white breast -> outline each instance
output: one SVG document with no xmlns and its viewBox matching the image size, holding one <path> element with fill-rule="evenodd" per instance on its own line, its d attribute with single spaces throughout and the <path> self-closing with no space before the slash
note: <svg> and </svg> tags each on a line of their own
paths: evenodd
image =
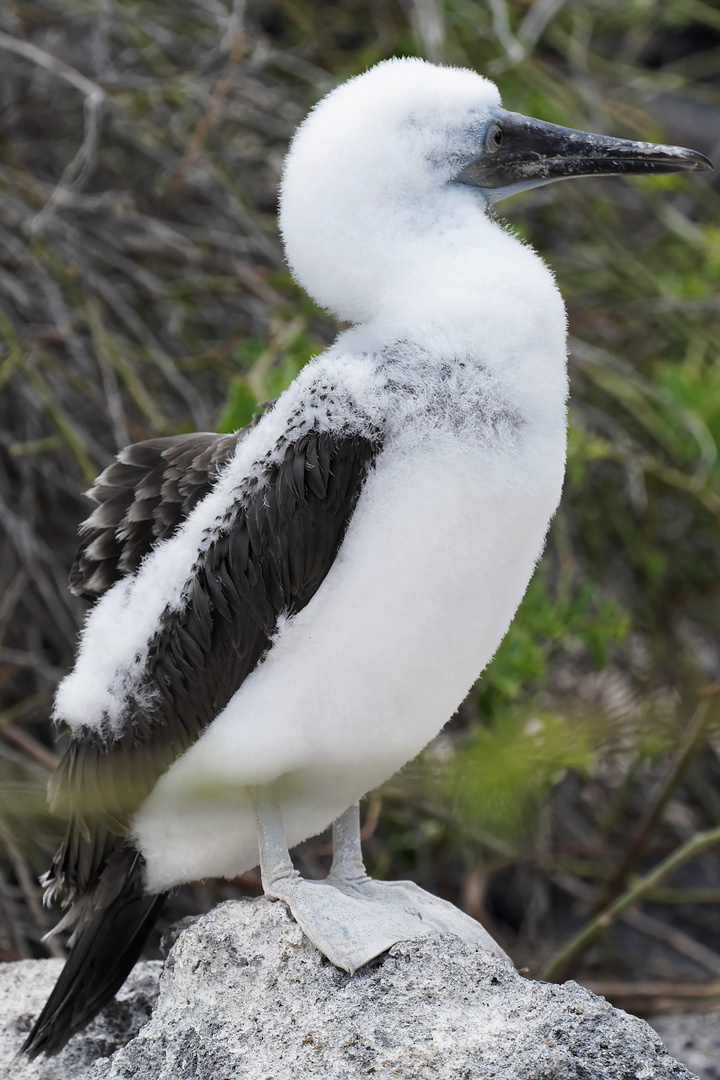
<svg viewBox="0 0 720 1080">
<path fill-rule="evenodd" d="M 157 890 L 203 876 L 233 876 L 257 864 L 257 835 L 248 787 L 276 781 L 290 845 L 324 829 L 340 812 L 415 756 L 449 719 L 501 641 L 530 579 L 561 491 L 565 448 L 564 428 L 560 414 L 555 427 L 525 425 L 514 442 L 480 446 L 460 434 L 434 434 L 408 451 L 401 438 L 385 451 L 369 477 L 338 558 L 317 595 L 303 611 L 283 624 L 265 662 L 250 676 L 201 739 L 163 776 L 135 820 L 135 835 L 148 863 L 148 887 Z"/>
</svg>

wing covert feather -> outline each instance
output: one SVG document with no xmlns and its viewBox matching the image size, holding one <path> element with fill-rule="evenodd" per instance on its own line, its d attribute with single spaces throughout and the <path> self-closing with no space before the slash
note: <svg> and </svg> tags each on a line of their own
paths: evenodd
<svg viewBox="0 0 720 1080">
<path fill-rule="evenodd" d="M 136 572 L 143 559 L 158 542 L 169 537 L 213 486 L 221 469 L 232 457 L 240 440 L 248 429 L 234 434 L 195 433 L 148 440 L 127 446 L 112 464 L 100 475 L 87 495 L 99 504 L 81 527 L 82 538 L 69 577 L 70 590 L 76 595 L 95 600 L 124 575 Z"/>
</svg>

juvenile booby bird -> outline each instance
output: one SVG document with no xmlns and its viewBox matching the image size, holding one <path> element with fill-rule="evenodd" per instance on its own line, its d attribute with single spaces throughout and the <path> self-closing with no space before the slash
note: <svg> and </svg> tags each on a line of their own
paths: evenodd
<svg viewBox="0 0 720 1080">
<path fill-rule="evenodd" d="M 360 852 L 357 801 L 418 753 L 450 717 L 497 648 L 527 587 L 561 493 L 565 461 L 566 317 L 553 277 L 539 256 L 487 213 L 498 198 L 564 177 L 617 173 L 656 174 L 709 168 L 708 160 L 691 150 L 588 135 L 503 110 L 496 86 L 474 72 L 408 59 L 385 62 L 334 90 L 310 113 L 292 142 L 282 181 L 281 227 L 291 271 L 317 302 L 351 324 L 251 428 L 233 435 L 185 435 L 130 445 L 98 479 L 70 581 L 73 592 L 97 601 L 87 620 L 74 670 L 59 687 L 54 714 L 73 734 L 51 789 L 54 808 L 70 817 L 67 834 L 47 876 L 48 893 L 71 908 L 60 924 L 76 926 L 69 960 L 24 1046 L 30 1055 L 55 1052 L 109 1000 L 127 976 L 170 887 L 206 876 L 232 877 L 259 863 L 266 894 L 285 900 L 308 935 L 334 961 L 350 971 L 397 940 L 430 927 L 450 929 L 498 949 L 474 921 L 410 885 L 374 883 L 366 877 Z M 327 883 L 306 882 L 292 868 L 287 849 L 333 823 L 336 858 Z"/>
</svg>

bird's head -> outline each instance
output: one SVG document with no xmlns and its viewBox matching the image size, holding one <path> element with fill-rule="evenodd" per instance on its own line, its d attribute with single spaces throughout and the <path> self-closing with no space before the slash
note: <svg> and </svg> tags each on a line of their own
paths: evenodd
<svg viewBox="0 0 720 1080">
<path fill-rule="evenodd" d="M 627 173 L 649 175 L 712 168 L 707 158 L 690 149 L 630 141 L 564 128 L 502 109 L 498 87 L 472 70 L 437 66 L 417 58 L 385 61 L 333 90 L 315 107 L 297 131 L 286 160 L 281 191 L 280 220 L 288 261 L 297 279 L 320 304 L 353 323 L 373 316 L 387 273 L 409 246 L 462 231 L 469 209 L 476 215 L 498 200 L 529 188 L 570 177 Z"/>
</svg>

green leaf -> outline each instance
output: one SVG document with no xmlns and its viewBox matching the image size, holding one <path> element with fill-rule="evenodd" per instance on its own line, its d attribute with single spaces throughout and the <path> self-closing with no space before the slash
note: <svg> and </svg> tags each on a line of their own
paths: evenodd
<svg viewBox="0 0 720 1080">
<path fill-rule="evenodd" d="M 231 381 L 227 398 L 219 417 L 216 426 L 217 431 L 221 433 L 232 433 L 248 425 L 252 419 L 254 413 L 258 411 L 258 404 L 244 377 L 236 375 Z"/>
</svg>

